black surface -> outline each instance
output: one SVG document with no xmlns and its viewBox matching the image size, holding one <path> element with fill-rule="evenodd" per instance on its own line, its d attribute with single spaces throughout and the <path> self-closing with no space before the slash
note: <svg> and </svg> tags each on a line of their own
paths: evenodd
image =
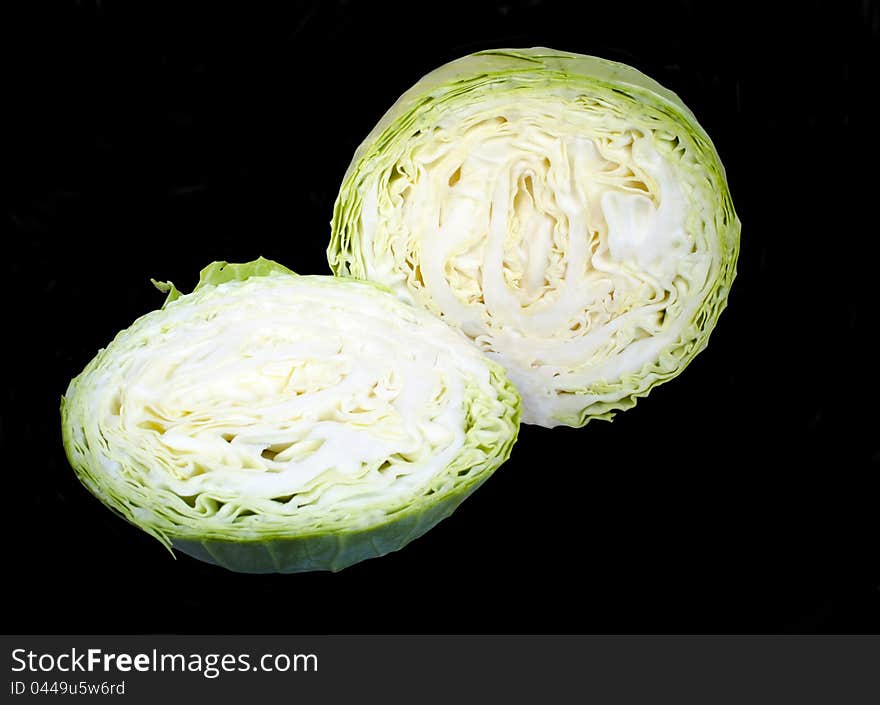
<svg viewBox="0 0 880 705">
<path fill-rule="evenodd" d="M 8 180 L 6 199 L 3 416 L 4 632 L 747 632 L 880 631 L 876 437 L 875 282 L 869 276 L 876 240 L 876 176 L 870 173 L 876 130 L 866 96 L 875 91 L 880 11 L 875 3 L 813 2 L 750 8 L 734 3 L 447 3 L 392 5 L 316 1 L 283 3 L 270 10 L 146 4 L 115 2 L 29 5 L 32 14 L 3 24 L 7 51 L 2 166 Z M 713 138 L 725 164 L 743 230 L 741 259 L 732 297 L 707 350 L 680 376 L 613 421 L 577 430 L 524 427 L 512 459 L 450 519 L 403 551 L 332 575 L 238 576 L 184 557 L 174 561 L 159 544 L 109 513 L 78 484 L 62 453 L 57 406 L 67 383 L 117 331 L 162 301 L 149 276 L 191 287 L 200 268 L 212 260 L 245 261 L 264 254 L 306 273 L 323 273 L 333 199 L 353 150 L 393 100 L 423 74 L 450 59 L 483 47 L 546 45 L 630 62 L 680 94 Z"/>
</svg>

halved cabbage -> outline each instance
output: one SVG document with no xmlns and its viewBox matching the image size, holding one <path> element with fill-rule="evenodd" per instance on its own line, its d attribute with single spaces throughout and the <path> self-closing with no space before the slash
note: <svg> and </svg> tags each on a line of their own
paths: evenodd
<svg viewBox="0 0 880 705">
<path fill-rule="evenodd" d="M 384 283 L 403 299 L 426 308 L 465 332 L 489 357 L 502 363 L 523 397 L 523 421 L 534 424 L 579 426 L 630 407 L 656 384 L 676 376 L 704 346 L 726 302 L 735 271 L 740 229 L 718 155 L 704 130 L 677 96 L 631 67 L 597 58 L 538 48 L 481 52 L 449 63 L 424 77 L 394 104 L 358 149 L 345 176 L 334 210 L 328 258 L 333 272 Z"/>
<path fill-rule="evenodd" d="M 69 461 L 86 487 L 108 506 L 167 546 L 240 572 L 288 572 L 340 568 L 399 549 L 446 517 L 508 457 L 518 431 L 519 398 L 499 366 L 485 358 L 458 332 L 425 311 L 407 305 L 373 283 L 297 274 L 262 258 L 246 265 L 210 264 L 193 293 L 183 296 L 170 284 L 160 285 L 170 294 L 164 308 L 145 315 L 115 337 L 70 384 L 62 403 L 63 438 Z"/>
</svg>

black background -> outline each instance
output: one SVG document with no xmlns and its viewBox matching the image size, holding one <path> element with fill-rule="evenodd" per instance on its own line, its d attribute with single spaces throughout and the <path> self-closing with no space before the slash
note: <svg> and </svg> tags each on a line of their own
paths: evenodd
<svg viewBox="0 0 880 705">
<path fill-rule="evenodd" d="M 6 185 L 4 372 L 2 422 L 5 632 L 880 632 L 875 383 L 873 344 L 875 281 L 861 268 L 875 257 L 876 178 L 870 167 L 877 132 L 867 99 L 876 89 L 879 8 L 872 2 L 811 2 L 755 5 L 684 2 L 457 2 L 392 4 L 306 1 L 222 9 L 212 4 L 30 3 L 30 14 L 5 23 L 5 95 L 2 164 Z M 536 45 L 589 53 L 631 63 L 681 95 L 711 135 L 724 161 L 743 229 L 739 276 L 710 346 L 683 374 L 613 421 L 576 429 L 523 428 L 512 459 L 450 519 L 401 552 L 333 574 L 239 576 L 182 556 L 175 562 L 158 543 L 110 514 L 79 485 L 62 454 L 57 403 L 68 382 L 117 331 L 162 302 L 150 276 L 191 288 L 201 267 L 213 260 L 245 261 L 264 254 L 305 273 L 323 273 L 333 199 L 353 150 L 395 98 L 429 69 L 477 49 Z"/>
</svg>

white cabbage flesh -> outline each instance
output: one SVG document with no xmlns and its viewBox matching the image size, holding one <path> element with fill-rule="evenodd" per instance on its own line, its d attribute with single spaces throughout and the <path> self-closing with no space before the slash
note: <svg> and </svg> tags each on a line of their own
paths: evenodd
<svg viewBox="0 0 880 705">
<path fill-rule="evenodd" d="M 158 537 L 259 539 L 362 529 L 386 523 L 395 512 L 442 497 L 503 460 L 516 434 L 516 396 L 504 391 L 503 375 L 459 333 L 427 313 L 399 302 L 386 292 L 363 282 L 274 274 L 203 288 L 143 317 L 116 338 L 71 385 L 65 401 L 76 419 L 70 426 L 69 453 L 89 486 Z"/>
<path fill-rule="evenodd" d="M 403 299 L 425 307 L 464 331 L 489 356 L 503 364 L 523 397 L 523 421 L 544 425 L 577 425 L 627 406 L 657 382 L 677 374 L 704 344 L 722 306 L 733 274 L 738 229 L 716 154 L 681 105 L 677 120 L 658 108 L 629 84 L 623 95 L 589 77 L 589 68 L 610 63 L 586 57 L 541 56 L 534 62 L 492 53 L 467 57 L 428 75 L 393 107 L 357 153 L 339 195 L 329 256 L 335 271 L 385 283 Z M 572 59 L 571 75 L 561 75 L 553 59 Z"/>
</svg>

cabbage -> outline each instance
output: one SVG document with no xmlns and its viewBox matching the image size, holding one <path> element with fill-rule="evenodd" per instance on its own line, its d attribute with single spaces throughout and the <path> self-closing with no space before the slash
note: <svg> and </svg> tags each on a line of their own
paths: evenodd
<svg viewBox="0 0 880 705">
<path fill-rule="evenodd" d="M 445 65 L 424 77 L 392 106 L 354 154 L 335 204 L 328 258 L 334 273 L 383 283 L 404 300 L 428 309 L 464 332 L 484 353 L 504 366 L 523 398 L 523 421 L 544 426 L 580 426 L 592 419 L 610 419 L 617 410 L 627 409 L 659 383 L 677 376 L 704 347 L 726 303 L 735 272 L 740 230 L 721 163 L 709 137 L 677 96 L 631 67 L 601 59 L 539 48 L 480 52 Z"/>
<path fill-rule="evenodd" d="M 165 307 L 145 315 L 115 337 L 70 384 L 62 403 L 63 442 L 70 462 L 85 486 L 110 508 L 163 543 L 201 559 L 243 572 L 292 572 L 341 568 L 400 548 L 444 519 L 508 457 L 518 431 L 519 399 L 500 366 L 486 359 L 464 336 L 425 311 L 408 306 L 374 284 L 316 276 L 298 276 L 276 263 L 261 259 L 243 266 L 216 262 L 203 270 L 196 291 L 184 296 L 170 284 L 158 285 L 169 292 Z"/>
</svg>

